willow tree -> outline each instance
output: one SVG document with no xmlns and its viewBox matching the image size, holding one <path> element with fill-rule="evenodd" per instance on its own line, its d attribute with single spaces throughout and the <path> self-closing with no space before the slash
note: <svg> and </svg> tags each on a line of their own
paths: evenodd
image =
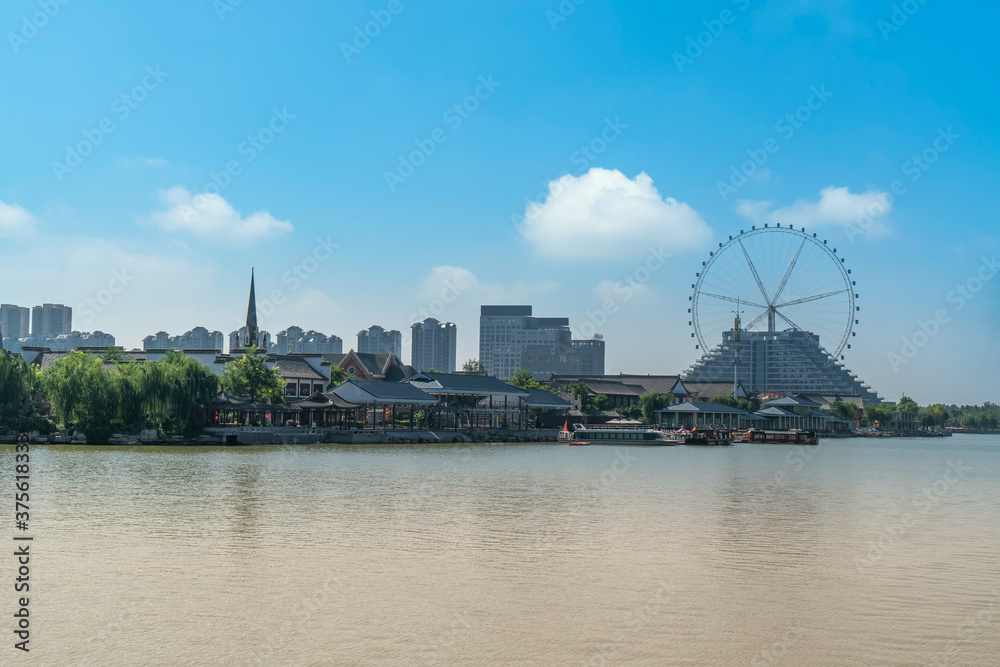
<svg viewBox="0 0 1000 667">
<path fill-rule="evenodd" d="M 67 428 L 76 428 L 87 433 L 88 437 L 98 438 L 107 437 L 120 422 L 121 397 L 118 374 L 112 375 L 101 360 L 84 352 L 72 351 L 65 357 L 57 361 L 42 373 L 43 386 L 56 414 Z"/>
<path fill-rule="evenodd" d="M 15 428 L 22 407 L 36 386 L 37 382 L 35 370 L 25 362 L 21 356 L 0 351 L 0 434 Z"/>
</svg>

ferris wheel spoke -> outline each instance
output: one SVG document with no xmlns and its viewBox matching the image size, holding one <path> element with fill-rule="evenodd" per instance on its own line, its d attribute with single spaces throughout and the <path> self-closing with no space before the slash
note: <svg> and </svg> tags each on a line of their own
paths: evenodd
<svg viewBox="0 0 1000 667">
<path fill-rule="evenodd" d="M 793 322 L 786 316 L 781 312 L 775 309 L 775 313 L 784 320 L 795 329 L 801 331 L 807 331 L 804 329 Z"/>
<path fill-rule="evenodd" d="M 803 298 L 780 304 L 775 307 L 785 307 L 797 305 L 822 299 L 848 292 L 847 288 L 840 290 Z"/>
<path fill-rule="evenodd" d="M 768 296 L 758 272 L 749 255 L 742 241 L 739 242 L 740 246 L 751 271 L 764 299 L 769 304 L 773 303 Z"/>
<path fill-rule="evenodd" d="M 765 318 L 769 312 L 766 308 L 765 310 L 750 322 L 743 328 L 746 330 L 751 330 Z"/>
<path fill-rule="evenodd" d="M 801 244 L 794 257 L 777 289 L 773 298 L 772 303 L 776 302 L 779 298 L 789 279 L 791 274 L 797 263 L 800 255 L 806 243 L 806 239 L 803 239 Z"/>
<path fill-rule="evenodd" d="M 740 304 L 761 308 L 765 308 L 767 307 L 741 298 L 737 298 L 711 293 L 701 292 L 701 296 L 705 296 Z"/>
</svg>

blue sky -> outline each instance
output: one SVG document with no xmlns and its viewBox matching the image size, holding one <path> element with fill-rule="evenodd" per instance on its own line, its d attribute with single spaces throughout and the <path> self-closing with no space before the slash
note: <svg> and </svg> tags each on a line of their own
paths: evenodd
<svg viewBox="0 0 1000 667">
<path fill-rule="evenodd" d="M 404 330 L 427 314 L 458 323 L 460 359 L 477 356 L 479 304 L 531 303 L 539 315 L 570 317 L 576 330 L 606 335 L 608 372 L 677 373 L 697 359 L 686 315 L 693 277 L 716 244 L 752 224 L 781 220 L 817 232 L 846 257 L 861 296 L 860 324 L 845 363 L 890 401 L 905 392 L 922 401 L 997 402 L 998 285 L 989 264 L 1000 248 L 997 232 L 996 48 L 990 34 L 999 10 L 981 4 L 721 1 L 714 3 L 502 1 L 490 3 L 351 2 L 278 5 L 251 0 L 185 0 L 151 3 L 17 0 L 0 9 L 0 147 L 0 301 L 28 305 L 57 301 L 75 307 L 75 329 L 110 331 L 128 348 L 160 329 L 177 334 L 199 325 L 228 332 L 241 325 L 251 265 L 265 306 L 261 321 L 273 332 L 293 324 L 339 335 L 353 348 L 356 332 L 373 324 Z M 745 184 L 730 175 L 755 154 L 758 160 Z M 651 247 L 670 257 L 646 276 Z M 886 199 L 897 179 L 906 191 Z M 912 161 L 926 151 L 933 164 Z"/>
</svg>

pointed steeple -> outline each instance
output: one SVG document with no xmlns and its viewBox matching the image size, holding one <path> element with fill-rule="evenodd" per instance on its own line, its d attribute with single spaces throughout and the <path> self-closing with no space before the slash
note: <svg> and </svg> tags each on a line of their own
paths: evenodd
<svg viewBox="0 0 1000 667">
<path fill-rule="evenodd" d="M 242 343 L 244 348 L 252 346 L 260 346 L 256 307 L 255 290 L 254 271 L 252 268 L 251 283 L 246 324 Z"/>
</svg>

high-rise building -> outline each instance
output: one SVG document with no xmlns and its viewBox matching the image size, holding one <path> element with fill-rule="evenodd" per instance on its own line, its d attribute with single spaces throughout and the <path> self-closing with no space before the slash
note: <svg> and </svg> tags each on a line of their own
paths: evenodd
<svg viewBox="0 0 1000 667">
<path fill-rule="evenodd" d="M 598 336 L 591 340 L 573 340 L 568 318 L 533 318 L 531 306 L 482 306 L 480 322 L 480 361 L 488 374 L 503 379 L 509 378 L 517 369 L 529 369 L 536 379 L 545 379 L 554 374 L 604 374 L 605 346 L 604 340 Z"/>
<path fill-rule="evenodd" d="M 358 345 L 357 352 L 361 353 L 382 354 L 394 354 L 398 357 L 401 357 L 402 335 L 399 331 L 393 330 L 388 331 L 377 325 L 375 325 L 366 330 L 359 331 L 357 337 Z"/>
<path fill-rule="evenodd" d="M 683 380 L 693 382 L 733 383 L 738 380 L 748 392 L 849 396 L 860 397 L 865 404 L 882 402 L 880 396 L 825 350 L 815 334 L 803 330 L 767 331 L 740 331 L 738 369 L 734 330 L 723 332 L 723 340 L 683 374 Z"/>
<path fill-rule="evenodd" d="M 2 332 L 2 336 L 17 338 L 28 337 L 30 330 L 31 310 L 27 308 L 9 304 L 2 304 L 0 307 L 0 332 Z"/>
<path fill-rule="evenodd" d="M 31 334 L 41 336 L 67 334 L 72 333 L 72 308 L 59 304 L 47 304 L 33 307 L 32 316 Z"/>
<path fill-rule="evenodd" d="M 225 340 L 224 335 L 218 331 L 209 332 L 205 327 L 197 327 L 181 335 L 177 336 L 171 336 L 162 331 L 143 338 L 143 350 L 214 350 L 222 353 Z"/>
<path fill-rule="evenodd" d="M 304 331 L 301 327 L 293 326 L 275 335 L 275 343 L 269 351 L 280 354 L 343 354 L 343 342 L 341 338 L 335 335 L 327 336 L 314 330 Z"/>
<path fill-rule="evenodd" d="M 433 318 L 428 318 L 421 322 L 411 324 L 411 366 L 420 371 L 436 370 L 452 374 L 456 370 L 457 350 L 457 340 L 456 325 L 452 323 L 442 323 Z"/>
</svg>

